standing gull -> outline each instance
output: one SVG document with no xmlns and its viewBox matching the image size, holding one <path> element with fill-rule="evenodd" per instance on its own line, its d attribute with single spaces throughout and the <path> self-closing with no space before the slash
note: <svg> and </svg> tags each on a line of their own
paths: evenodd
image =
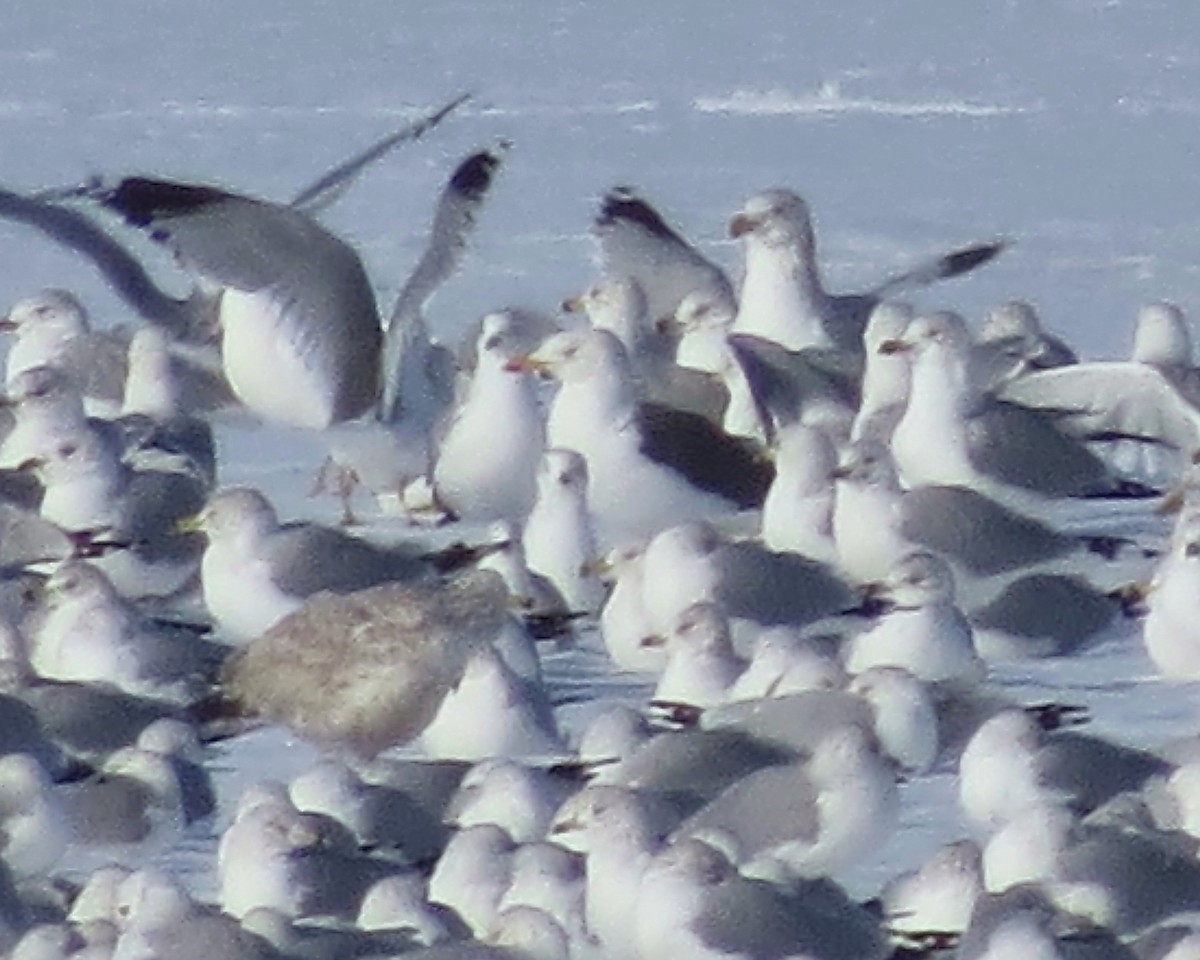
<svg viewBox="0 0 1200 960">
<path fill-rule="evenodd" d="M 548 371 L 561 382 L 547 421 L 548 445 L 576 450 L 586 458 L 590 477 L 589 500 L 601 542 L 613 544 L 650 535 L 675 523 L 760 506 L 772 475 L 770 464 L 745 443 L 727 436 L 702 417 L 638 401 L 626 352 L 614 335 L 604 330 L 583 329 L 553 335 L 534 353 L 513 362 Z"/>
<path fill-rule="evenodd" d="M 802 198 L 788 189 L 772 189 L 751 197 L 729 223 L 730 236 L 745 240 L 746 268 L 734 330 L 770 339 L 792 351 L 815 346 L 861 356 L 862 334 L 872 309 L 883 299 L 903 289 L 923 286 L 942 279 L 957 276 L 993 259 L 1005 246 L 1000 242 L 983 243 L 960 249 L 881 283 L 870 292 L 854 295 L 831 295 L 824 289 L 816 259 L 816 239 L 808 206 Z"/>
</svg>

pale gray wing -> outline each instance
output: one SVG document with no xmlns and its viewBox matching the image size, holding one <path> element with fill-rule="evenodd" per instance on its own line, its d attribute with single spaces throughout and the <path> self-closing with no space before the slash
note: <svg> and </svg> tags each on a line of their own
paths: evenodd
<svg viewBox="0 0 1200 960">
<path fill-rule="evenodd" d="M 1120 793 L 1139 790 L 1150 777 L 1169 774 L 1173 768 L 1168 762 L 1150 752 L 1110 742 L 1101 738 L 1067 732 L 1049 735 L 1045 746 L 1037 753 L 1037 765 L 1041 781 L 1064 797 L 1072 810 L 1082 813 L 1090 812 Z"/>
<path fill-rule="evenodd" d="M 836 883 L 826 880 L 801 881 L 786 892 L 777 885 L 764 881 L 736 877 L 713 888 L 705 898 L 705 905 L 694 925 L 703 942 L 720 953 L 769 960 L 800 956 L 818 956 L 828 960 L 866 960 L 887 956 L 888 948 L 878 921 L 867 909 L 855 902 Z"/>
<path fill-rule="evenodd" d="M 704 729 L 735 730 L 761 743 L 799 755 L 809 754 L 830 731 L 851 724 L 870 731 L 873 725 L 870 709 L 863 698 L 840 691 L 816 690 L 731 703 L 704 712 L 701 722 Z"/>
<path fill-rule="evenodd" d="M 22 223 L 39 231 L 51 239 L 88 257 L 119 296 L 142 317 L 180 339 L 206 341 L 211 339 L 211 304 L 205 296 L 197 294 L 186 300 L 179 300 L 162 291 L 150 277 L 142 264 L 117 241 L 82 213 L 39 198 L 29 197 L 0 189 L 0 217 Z"/>
<path fill-rule="evenodd" d="M 417 140 L 436 127 L 443 119 L 469 99 L 472 95 L 468 93 L 459 96 L 437 110 L 380 139 L 362 152 L 343 162 L 298 192 L 289 204 L 293 208 L 314 215 L 335 203 L 368 167 L 402 144 Z"/>
<path fill-rule="evenodd" d="M 1053 414 L 1064 430 L 1084 439 L 1127 437 L 1162 443 L 1188 453 L 1200 446 L 1200 412 L 1162 372 L 1148 365 L 1131 361 L 1106 361 L 1077 364 L 1031 374 L 1013 380 L 1003 387 L 1002 398 Z"/>
<path fill-rule="evenodd" d="M 647 301 L 647 314 L 651 322 L 673 318 L 680 301 L 696 290 L 709 291 L 715 301 L 728 305 L 731 311 L 736 309 L 736 297 L 733 286 L 722 269 L 705 257 L 674 230 L 652 206 L 627 187 L 615 187 L 604 196 L 592 231 L 598 242 L 600 267 L 605 276 L 611 278 L 631 278 L 641 286 Z"/>
<path fill-rule="evenodd" d="M 975 629 L 1000 631 L 1028 641 L 1041 649 L 1050 649 L 1054 655 L 1069 655 L 1110 625 L 1122 614 L 1120 599 L 1096 590 L 1080 578 L 1047 574 L 1034 574 L 1015 581 L 985 606 L 969 611 L 968 618 Z"/>
<path fill-rule="evenodd" d="M 73 338 L 69 341 L 58 363 L 85 398 L 96 398 L 119 406 L 123 402 L 127 370 L 128 337 L 117 331 L 94 331 L 85 336 Z"/>
<path fill-rule="evenodd" d="M 285 527 L 270 538 L 269 545 L 269 562 L 274 580 L 281 589 L 294 596 L 307 597 L 321 591 L 346 593 L 392 581 L 420 579 L 432 573 L 422 551 L 400 547 L 384 548 L 334 529 L 312 524 L 299 524 Z"/>
<path fill-rule="evenodd" d="M 11 569 L 42 562 L 66 560 L 75 554 L 75 545 L 71 538 L 56 525 L 25 509 L 0 501 L 0 569 Z"/>
<path fill-rule="evenodd" d="M 400 414 L 402 381 L 406 372 L 406 352 L 423 347 L 424 336 L 415 339 L 415 332 L 424 333 L 423 309 L 426 303 L 459 266 L 480 209 L 494 181 L 506 143 L 498 149 L 483 151 L 471 155 L 458 166 L 440 195 L 425 250 L 399 294 L 390 314 L 382 358 L 382 388 L 379 410 L 380 418 L 386 422 L 393 420 Z"/>
<path fill-rule="evenodd" d="M 949 252 L 886 280 L 873 289 L 870 294 L 877 300 L 887 299 L 901 292 L 930 285 L 941 280 L 959 276 L 991 261 L 1007 248 L 1008 243 L 1002 240 L 978 243 Z"/>
<path fill-rule="evenodd" d="M 717 598 L 730 616 L 748 619 L 763 625 L 804 625 L 857 606 L 861 599 L 852 588 L 831 569 L 799 554 L 771 552 L 757 543 L 739 542 L 722 546 L 720 560 L 722 576 Z"/>
<path fill-rule="evenodd" d="M 820 826 L 817 805 L 817 792 L 804 763 L 795 763 L 784 766 L 763 768 L 742 778 L 681 824 L 674 836 L 692 836 L 702 840 L 715 834 L 733 837 L 742 859 L 748 860 L 785 842 L 816 841 Z"/>
<path fill-rule="evenodd" d="M 1052 496 L 1080 496 L 1100 494 L 1111 491 L 1115 485 L 1107 467 L 1077 439 L 1058 430 L 1047 414 L 1011 403 L 988 402 L 985 409 L 967 421 L 971 461 L 980 472 L 1005 483 Z"/>
<path fill-rule="evenodd" d="M 1082 546 L 1079 540 L 1059 533 L 1040 522 L 1016 513 L 972 490 L 960 487 L 933 486 L 916 488 L 904 493 L 900 502 L 902 521 L 901 531 L 905 538 L 944 555 L 976 576 L 986 576 L 1031 565 L 1065 555 Z"/>
<path fill-rule="evenodd" d="M 325 375 L 335 396 L 333 420 L 350 419 L 368 410 L 377 398 L 378 358 L 383 337 L 371 287 L 358 254 L 347 244 L 299 211 L 210 187 L 141 178 L 126 178 L 112 188 L 94 191 L 93 197 L 174 251 L 184 265 L 209 284 L 268 296 L 287 323 L 298 351 L 310 368 Z"/>
</svg>

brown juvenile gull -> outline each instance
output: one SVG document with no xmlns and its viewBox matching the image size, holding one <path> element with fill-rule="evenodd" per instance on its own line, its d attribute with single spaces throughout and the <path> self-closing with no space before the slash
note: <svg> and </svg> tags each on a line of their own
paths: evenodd
<svg viewBox="0 0 1200 960">
<path fill-rule="evenodd" d="M 386 584 L 343 596 L 321 593 L 238 652 L 229 660 L 223 675 L 224 695 L 242 710 L 284 724 L 314 741 L 345 747 L 367 757 L 418 736 L 433 717 L 447 691 L 457 683 L 472 652 L 495 637 L 508 614 L 508 593 L 501 576 L 489 571 L 474 571 L 440 584 Z"/>
</svg>

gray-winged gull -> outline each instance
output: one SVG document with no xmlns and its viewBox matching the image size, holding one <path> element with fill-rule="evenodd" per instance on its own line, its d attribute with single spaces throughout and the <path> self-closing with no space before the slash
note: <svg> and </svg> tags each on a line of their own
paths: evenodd
<svg viewBox="0 0 1200 960">
<path fill-rule="evenodd" d="M 985 317 L 974 349 L 974 362 L 985 382 L 994 386 L 1031 372 L 1070 365 L 1079 362 L 1076 354 L 1064 341 L 1045 330 L 1039 315 L 1033 305 L 1024 300 L 1012 300 L 995 307 Z"/>
<path fill-rule="evenodd" d="M 964 320 L 955 313 L 942 312 L 916 317 L 900 340 L 887 342 L 882 349 L 912 351 L 912 381 L 908 404 L 892 436 L 892 448 L 901 477 L 908 487 L 935 484 L 960 485 L 1003 498 L 1017 499 L 1031 494 L 1051 497 L 1093 495 L 1117 492 L 1119 486 L 1105 465 L 1079 441 L 1057 430 L 1048 414 L 994 398 L 972 379 L 970 368 L 971 339 Z"/>
<path fill-rule="evenodd" d="M 480 824 L 459 830 L 451 839 L 429 878 L 429 897 L 432 902 L 450 907 L 465 921 L 478 938 L 486 935 L 496 918 L 500 901 L 511 880 L 511 862 L 517 846 L 503 829 L 493 824 Z"/>
<path fill-rule="evenodd" d="M 570 609 L 596 613 L 603 604 L 605 592 L 597 572 L 599 557 L 593 523 L 587 505 L 589 479 L 586 460 L 576 451 L 554 448 L 545 451 L 539 463 L 536 480 L 537 496 L 522 531 L 522 543 L 530 570 L 549 580 Z"/>
<path fill-rule="evenodd" d="M 793 351 L 815 346 L 857 355 L 863 353 L 862 334 L 872 309 L 882 300 L 905 288 L 918 287 L 966 272 L 992 259 L 1005 248 L 1003 242 L 982 243 L 955 251 L 886 281 L 869 292 L 856 295 L 830 295 L 823 287 L 816 258 L 816 243 L 810 212 L 804 200 L 789 189 L 772 189 L 751 197 L 729 223 L 730 236 L 744 240 L 746 265 L 734 330 L 762 337 Z"/>
<path fill-rule="evenodd" d="M 776 474 L 763 504 L 761 530 L 762 543 L 771 550 L 797 553 L 825 563 L 835 563 L 837 553 L 833 533 L 833 516 L 835 501 L 835 472 L 838 467 L 837 449 L 831 437 L 821 429 L 799 421 L 782 427 L 778 433 L 774 458 Z"/>
<path fill-rule="evenodd" d="M 983 679 L 984 665 L 975 649 L 971 625 L 955 603 L 955 586 L 953 574 L 948 564 L 934 553 L 918 550 L 901 558 L 882 583 L 881 595 L 888 605 L 878 620 L 849 640 L 844 652 L 846 668 L 854 675 L 876 666 L 901 667 L 927 682 L 973 685 Z"/>
<path fill-rule="evenodd" d="M 0 757 L 0 858 L 16 878 L 23 879 L 47 875 L 63 857 L 73 838 L 72 831 L 62 800 L 55 792 L 47 772 L 34 757 L 20 752 Z"/>
<path fill-rule="evenodd" d="M 545 446 L 545 428 L 536 388 L 530 373 L 510 368 L 509 361 L 521 352 L 521 344 L 508 335 L 508 316 L 503 312 L 485 316 L 478 343 L 476 370 L 440 441 L 432 476 L 438 502 L 462 520 L 480 522 L 503 520 L 521 522 L 535 505 L 537 464 Z"/>
<path fill-rule="evenodd" d="M 184 526 L 202 531 L 208 540 L 200 568 L 206 606 L 223 631 L 238 642 L 257 636 L 288 613 L 300 608 L 305 598 L 320 591 L 344 593 L 395 580 L 416 580 L 432 575 L 440 564 L 426 548 L 410 544 L 382 547 L 333 528 L 307 523 L 281 523 L 269 501 L 257 489 L 236 487 L 219 492 Z M 453 548 L 446 556 L 448 568 L 454 567 Z"/>
<path fill-rule="evenodd" d="M 459 681 L 473 652 L 487 645 L 507 620 L 509 597 L 502 578 L 490 571 L 468 573 L 446 583 L 386 584 L 342 596 L 322 593 L 237 652 L 224 670 L 224 695 L 247 711 L 288 726 L 319 743 L 335 744 L 369 757 L 388 746 L 409 741 L 421 733 L 435 715 L 447 692 Z"/>
<path fill-rule="evenodd" d="M 547 444 L 576 450 L 587 459 L 590 477 L 589 499 L 601 541 L 610 545 L 650 535 L 678 522 L 760 506 L 773 473 L 769 463 L 750 446 L 727 435 L 700 416 L 638 401 L 627 355 L 616 336 L 605 330 L 584 329 L 555 334 L 530 356 L 513 361 L 549 372 L 561 382 L 548 416 Z"/>
<path fill-rule="evenodd" d="M 666 662 L 652 695 L 651 706 L 663 705 L 669 708 L 677 704 L 703 708 L 725 702 L 733 685 L 746 668 L 746 663 L 734 650 L 729 620 L 715 603 L 699 602 L 683 610 L 670 633 L 658 642 L 665 642 Z"/>
</svg>

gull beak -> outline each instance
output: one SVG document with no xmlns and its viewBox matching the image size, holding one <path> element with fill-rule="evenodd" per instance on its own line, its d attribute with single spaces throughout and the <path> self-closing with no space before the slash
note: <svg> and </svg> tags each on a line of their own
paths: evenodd
<svg viewBox="0 0 1200 960">
<path fill-rule="evenodd" d="M 1165 493 L 1153 509 L 1157 515 L 1166 516 L 1177 514 L 1184 506 L 1185 495 L 1183 487 L 1179 486 Z"/>
<path fill-rule="evenodd" d="M 174 525 L 174 532 L 180 534 L 204 533 L 204 513 L 201 512 L 179 518 Z"/>
<path fill-rule="evenodd" d="M 639 646 L 644 649 L 659 649 L 666 646 L 667 640 L 665 636 L 658 634 L 654 634 L 643 637 L 639 642 Z"/>
<path fill-rule="evenodd" d="M 830 478 L 834 481 L 849 478 L 852 474 L 852 467 L 847 464 L 845 465 L 838 465 L 831 471 Z"/>
<path fill-rule="evenodd" d="M 39 470 L 45 466 L 47 462 L 46 457 L 36 456 L 25 459 L 17 465 L 16 470 L 23 473 L 33 473 Z"/>
<path fill-rule="evenodd" d="M 504 370 L 508 372 L 520 372 L 546 374 L 550 374 L 550 365 L 533 354 L 522 354 L 510 358 L 504 365 Z"/>
<path fill-rule="evenodd" d="M 12 319 L 10 314 L 7 314 L 0 318 L 0 332 L 14 332 L 18 330 L 19 324 Z"/>
<path fill-rule="evenodd" d="M 580 570 L 580 574 L 587 576 L 595 576 L 602 579 L 610 577 L 613 569 L 612 563 L 605 557 L 598 557 L 581 563 Z"/>
<path fill-rule="evenodd" d="M 736 239 L 756 229 L 758 225 L 758 221 L 744 213 L 738 213 L 730 219 L 728 226 L 728 235 L 732 238 Z"/>
<path fill-rule="evenodd" d="M 582 295 L 562 300 L 560 307 L 562 312 L 567 313 L 577 313 L 584 312 L 585 309 Z"/>
<path fill-rule="evenodd" d="M 881 343 L 878 348 L 878 353 L 886 355 L 890 355 L 907 351 L 911 349 L 911 345 L 906 341 L 899 339 L 889 339 Z"/>
</svg>

